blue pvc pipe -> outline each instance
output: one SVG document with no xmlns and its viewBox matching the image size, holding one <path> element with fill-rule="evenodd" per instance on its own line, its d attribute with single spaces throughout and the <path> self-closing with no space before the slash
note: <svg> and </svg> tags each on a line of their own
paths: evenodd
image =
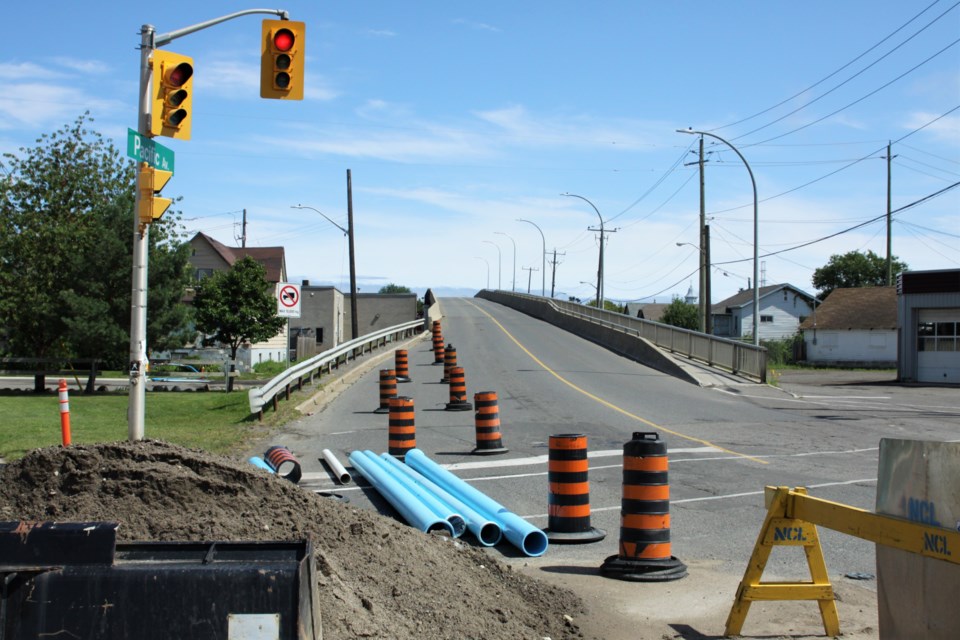
<svg viewBox="0 0 960 640">
<path fill-rule="evenodd" d="M 508 541 L 529 556 L 539 556 L 546 552 L 548 544 L 547 536 L 543 531 L 527 522 L 498 503 L 431 460 L 419 449 L 414 448 L 405 453 L 405 462 L 414 469 L 436 483 L 475 510 L 499 524 Z"/>
<path fill-rule="evenodd" d="M 454 532 L 451 524 L 445 520 L 436 516 L 425 504 L 401 485 L 377 463 L 375 456 L 368 456 L 364 451 L 355 451 L 350 454 L 349 459 L 351 463 L 364 477 L 401 515 L 411 525 L 426 533 L 438 531 L 444 531 L 453 536 Z"/>
<path fill-rule="evenodd" d="M 387 461 L 389 465 L 405 474 L 414 482 L 422 486 L 442 503 L 466 518 L 466 527 L 471 531 L 482 546 L 494 546 L 502 540 L 502 531 L 499 524 L 488 518 L 454 496 L 448 491 L 409 466 L 401 463 L 394 457 L 384 452 L 380 457 Z"/>
<path fill-rule="evenodd" d="M 424 487 L 416 483 L 408 476 L 395 467 L 405 467 L 394 457 L 386 454 L 382 457 L 377 457 L 375 453 L 369 450 L 363 452 L 405 488 L 414 495 L 422 502 L 437 516 L 449 522 L 453 529 L 453 537 L 460 537 L 466 530 L 466 521 L 464 517 L 445 504 Z"/>
<path fill-rule="evenodd" d="M 257 456 L 252 456 L 247 460 L 252 464 L 273 474 L 275 473 L 275 470 L 261 458 Z"/>
</svg>

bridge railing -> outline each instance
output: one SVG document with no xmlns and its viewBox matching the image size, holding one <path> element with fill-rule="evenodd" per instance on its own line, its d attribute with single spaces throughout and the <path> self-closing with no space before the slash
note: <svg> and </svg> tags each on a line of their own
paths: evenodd
<svg viewBox="0 0 960 640">
<path fill-rule="evenodd" d="M 719 337 L 577 303 L 512 292 L 497 291 L 483 296 L 509 305 L 511 298 L 518 304 L 511 305 L 520 310 L 537 315 L 535 307 L 551 308 L 559 313 L 584 319 L 613 331 L 638 336 L 660 348 L 735 374 L 766 382 L 766 348 L 730 339 Z"/>
<path fill-rule="evenodd" d="M 409 337 L 423 330 L 424 326 L 423 318 L 377 331 L 351 340 L 301 362 L 296 363 L 261 386 L 249 389 L 249 402 L 251 414 L 256 414 L 262 420 L 264 407 L 270 403 L 276 411 L 280 394 L 289 399 L 292 388 L 301 389 L 305 379 L 311 383 L 314 377 L 325 370 L 327 372 L 376 349 L 383 348 L 390 343 Z"/>
</svg>

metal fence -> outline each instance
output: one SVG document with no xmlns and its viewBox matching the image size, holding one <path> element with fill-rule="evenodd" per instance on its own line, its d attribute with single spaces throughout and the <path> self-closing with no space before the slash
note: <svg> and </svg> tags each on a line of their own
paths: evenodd
<svg viewBox="0 0 960 640">
<path fill-rule="evenodd" d="M 249 390 L 249 401 L 251 414 L 256 414 L 262 419 L 264 407 L 270 403 L 276 411 L 280 394 L 284 395 L 285 399 L 289 399 L 291 390 L 301 388 L 305 380 L 312 383 L 314 377 L 324 372 L 328 373 L 332 370 L 350 361 L 401 339 L 407 338 L 423 330 L 424 322 L 421 318 L 403 324 L 390 327 L 354 339 L 301 362 L 296 363 L 263 385 Z"/>
<path fill-rule="evenodd" d="M 582 319 L 614 331 L 643 338 L 657 347 L 702 363 L 765 383 L 766 379 L 766 349 L 751 344 L 660 323 L 577 303 L 519 293 L 496 291 L 480 297 L 486 297 L 540 317 L 545 319 L 547 308 L 564 315 Z M 511 299 L 517 303 L 511 305 Z"/>
</svg>

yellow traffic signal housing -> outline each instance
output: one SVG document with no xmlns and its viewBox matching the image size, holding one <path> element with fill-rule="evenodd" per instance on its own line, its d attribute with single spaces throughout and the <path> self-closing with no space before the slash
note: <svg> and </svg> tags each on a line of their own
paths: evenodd
<svg viewBox="0 0 960 640">
<path fill-rule="evenodd" d="M 160 192 L 173 175 L 171 171 L 159 170 L 143 162 L 138 166 L 137 184 L 139 196 L 138 214 L 141 226 L 152 223 L 159 220 L 172 203 L 172 199 L 159 197 Z"/>
<path fill-rule="evenodd" d="M 304 92 L 305 23 L 286 20 L 264 20 L 262 24 L 261 51 L 261 97 L 272 99 L 302 100 Z"/>
<path fill-rule="evenodd" d="M 150 135 L 189 140 L 191 133 L 192 89 L 194 68 L 192 58 L 171 52 L 158 49 L 153 52 L 151 60 L 153 78 L 152 82 Z"/>
</svg>

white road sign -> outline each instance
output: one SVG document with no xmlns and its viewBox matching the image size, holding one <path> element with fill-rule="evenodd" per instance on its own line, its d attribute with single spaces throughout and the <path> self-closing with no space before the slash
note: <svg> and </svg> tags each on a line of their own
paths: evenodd
<svg viewBox="0 0 960 640">
<path fill-rule="evenodd" d="M 300 285 L 289 283 L 278 283 L 277 287 L 278 309 L 278 315 L 282 317 L 291 318 L 300 318 L 301 312 L 301 292 Z"/>
</svg>

